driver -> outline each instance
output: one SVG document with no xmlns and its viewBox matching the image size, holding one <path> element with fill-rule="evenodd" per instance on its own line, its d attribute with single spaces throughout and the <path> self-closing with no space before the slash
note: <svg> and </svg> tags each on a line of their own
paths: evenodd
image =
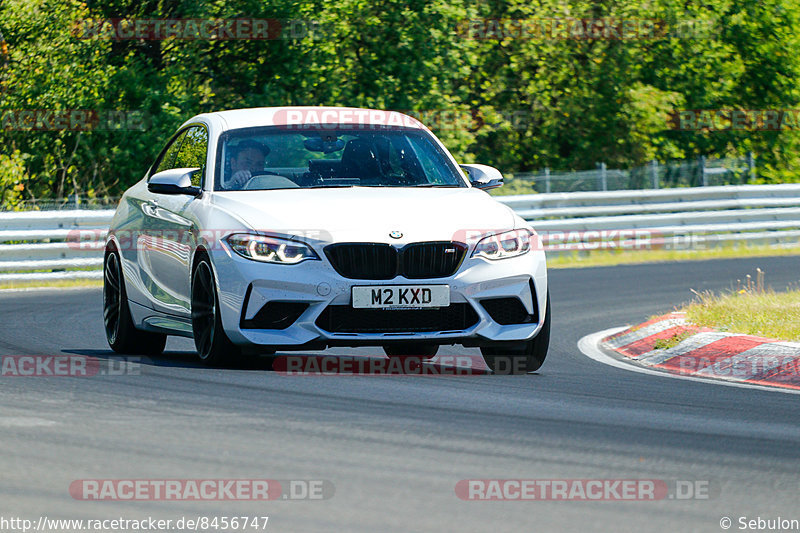
<svg viewBox="0 0 800 533">
<path fill-rule="evenodd" d="M 231 148 L 230 169 L 231 177 L 223 182 L 223 188 L 227 190 L 238 190 L 242 189 L 252 176 L 263 172 L 265 164 L 265 160 L 270 151 L 267 146 L 253 140 L 245 140 Z"/>
</svg>

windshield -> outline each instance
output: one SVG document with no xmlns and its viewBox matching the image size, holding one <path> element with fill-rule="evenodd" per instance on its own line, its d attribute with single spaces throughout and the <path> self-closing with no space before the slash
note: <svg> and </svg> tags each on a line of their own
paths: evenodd
<svg viewBox="0 0 800 533">
<path fill-rule="evenodd" d="M 296 188 L 350 187 L 467 187 L 460 171 L 427 132 L 413 129 L 364 127 L 356 130 L 353 126 L 332 129 L 327 124 L 324 129 L 302 129 L 289 131 L 285 128 L 274 127 L 233 130 L 222 135 L 219 144 L 215 190 L 262 190 Z"/>
</svg>

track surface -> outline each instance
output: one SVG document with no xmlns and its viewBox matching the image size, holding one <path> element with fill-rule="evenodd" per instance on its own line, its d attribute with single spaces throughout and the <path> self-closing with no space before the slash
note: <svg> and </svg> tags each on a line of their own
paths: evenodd
<svg viewBox="0 0 800 533">
<path fill-rule="evenodd" d="M 599 364 L 578 352 L 577 339 L 594 331 L 640 321 L 691 299 L 690 288 L 723 290 L 761 266 L 770 285 L 778 290 L 799 279 L 798 258 L 788 257 L 550 271 L 554 323 L 550 356 L 538 375 L 521 376 L 439 377 L 286 377 L 257 368 L 232 370 L 206 369 L 194 364 L 187 340 L 170 340 L 167 354 L 142 366 L 140 375 L 82 378 L 0 378 L 0 515 L 30 518 L 127 518 L 232 515 L 270 515 L 267 531 L 452 531 L 720 531 L 720 518 L 730 516 L 737 530 L 739 516 L 799 518 L 800 421 L 797 396 L 696 383 L 633 373 Z M 81 354 L 110 357 L 102 330 L 100 290 L 0 293 L 0 354 Z M 335 497 L 324 501 L 224 502 L 96 502 L 72 500 L 67 490 L 72 480 L 87 479 L 218 478 L 325 479 L 336 485 Z M 637 478 L 711 480 L 711 500 L 640 502 L 468 502 L 454 496 L 456 481 L 473 478 Z M 459 346 L 439 353 L 466 353 Z"/>
</svg>

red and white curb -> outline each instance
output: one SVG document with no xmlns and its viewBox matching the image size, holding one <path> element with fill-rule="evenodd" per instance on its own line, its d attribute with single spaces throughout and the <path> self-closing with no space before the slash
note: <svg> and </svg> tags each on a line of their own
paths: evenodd
<svg viewBox="0 0 800 533">
<path fill-rule="evenodd" d="M 611 329 L 584 337 L 578 344 L 582 352 L 595 360 L 617 367 L 680 378 L 714 382 L 727 385 L 800 393 L 800 343 L 782 341 L 748 335 L 720 332 L 690 324 L 682 313 L 671 313 L 633 327 Z M 656 347 L 666 345 L 671 347 Z"/>
</svg>

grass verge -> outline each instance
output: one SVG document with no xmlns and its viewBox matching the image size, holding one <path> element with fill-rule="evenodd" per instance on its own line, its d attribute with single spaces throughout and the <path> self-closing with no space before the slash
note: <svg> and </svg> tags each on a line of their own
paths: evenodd
<svg viewBox="0 0 800 533">
<path fill-rule="evenodd" d="M 552 254 L 548 256 L 547 263 L 548 268 L 579 268 L 660 262 L 698 260 L 725 259 L 749 257 L 800 256 L 800 247 L 752 246 L 732 245 L 700 250 L 602 250 L 583 252 L 574 252 L 570 254 Z"/>
<path fill-rule="evenodd" d="M 763 281 L 756 286 L 749 281 L 744 288 L 724 294 L 715 294 L 710 292 L 696 293 L 696 300 L 685 309 L 687 319 L 692 323 L 713 328 L 722 331 L 746 334 L 790 341 L 800 341 L 800 290 L 795 289 L 784 292 L 776 292 L 770 289 L 763 289 Z"/>
<path fill-rule="evenodd" d="M 51 288 L 80 288 L 78 287 L 95 288 L 102 287 L 104 281 L 100 280 L 84 280 L 77 279 L 73 280 L 61 280 L 45 281 L 39 280 L 11 282 L 0 282 L 0 290 L 11 289 Z"/>
</svg>

